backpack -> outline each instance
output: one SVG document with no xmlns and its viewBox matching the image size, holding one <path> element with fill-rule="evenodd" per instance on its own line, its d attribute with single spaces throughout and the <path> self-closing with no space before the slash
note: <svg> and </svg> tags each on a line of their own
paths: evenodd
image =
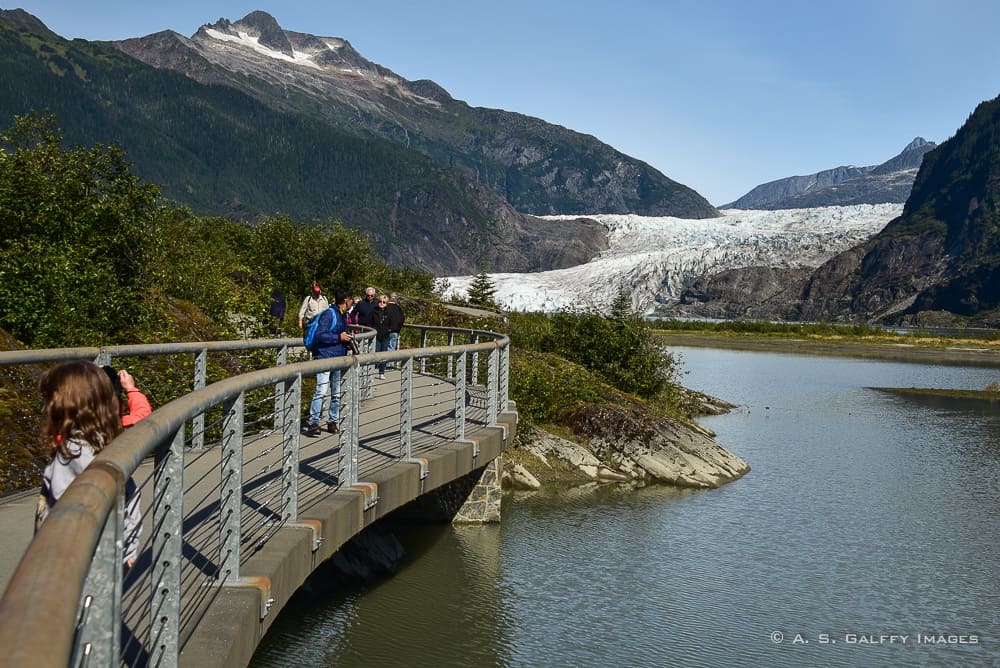
<svg viewBox="0 0 1000 668">
<path fill-rule="evenodd" d="M 303 338 L 304 345 L 308 350 L 312 351 L 314 342 L 321 317 L 323 313 L 318 314 L 309 322 Z M 325 309 L 331 312 L 330 329 L 331 333 L 337 324 L 337 314 L 332 307 Z"/>
</svg>

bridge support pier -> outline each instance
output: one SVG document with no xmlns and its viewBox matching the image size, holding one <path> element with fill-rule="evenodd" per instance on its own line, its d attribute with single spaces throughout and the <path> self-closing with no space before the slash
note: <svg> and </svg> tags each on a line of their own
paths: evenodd
<svg viewBox="0 0 1000 668">
<path fill-rule="evenodd" d="M 501 496 L 500 475 L 502 471 L 502 456 L 498 456 L 490 462 L 481 470 L 482 474 L 451 521 L 457 524 L 472 524 L 499 523 L 501 516 Z"/>
<path fill-rule="evenodd" d="M 465 475 L 422 495 L 400 510 L 398 516 L 406 520 L 430 522 L 452 522 L 458 524 L 475 524 L 498 523 L 500 519 L 501 498 L 500 475 L 502 468 L 502 459 L 499 455 L 485 465 Z"/>
</svg>

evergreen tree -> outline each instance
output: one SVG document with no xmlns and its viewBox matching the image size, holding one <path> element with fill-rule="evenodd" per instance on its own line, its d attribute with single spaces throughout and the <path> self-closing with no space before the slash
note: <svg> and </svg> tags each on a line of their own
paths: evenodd
<svg viewBox="0 0 1000 668">
<path fill-rule="evenodd" d="M 494 296 L 497 288 L 484 267 L 471 283 L 467 292 L 468 300 L 471 304 L 484 307 L 495 308 Z"/>
<path fill-rule="evenodd" d="M 636 309 L 633 304 L 630 293 L 623 284 L 621 284 L 611 305 L 611 318 L 618 320 L 625 320 L 637 317 Z"/>
</svg>

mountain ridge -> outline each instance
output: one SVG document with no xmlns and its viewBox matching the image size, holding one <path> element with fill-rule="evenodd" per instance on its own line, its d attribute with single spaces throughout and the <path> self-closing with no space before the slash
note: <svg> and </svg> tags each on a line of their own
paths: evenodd
<svg viewBox="0 0 1000 668">
<path fill-rule="evenodd" d="M 123 51 L 155 67 L 180 71 L 203 83 L 234 87 L 279 110 L 293 108 L 359 136 L 380 137 L 415 150 L 448 167 L 458 169 L 502 195 L 518 211 L 535 215 L 613 213 L 629 212 L 697 218 L 718 217 L 718 211 L 694 190 L 675 182 L 647 164 L 623 154 L 591 136 L 515 112 L 471 106 L 452 97 L 444 88 L 429 80 L 409 81 L 385 67 L 367 60 L 344 39 L 285 30 L 266 12 L 256 11 L 233 23 L 226 19 L 201 26 L 190 39 L 177 35 L 169 45 L 161 33 L 114 43 Z M 177 49 L 193 52 L 182 56 Z"/>
<path fill-rule="evenodd" d="M 1000 97 L 980 103 L 953 137 L 925 153 L 902 212 L 868 239 L 837 254 L 808 273 L 778 275 L 762 265 L 737 268 L 727 274 L 703 277 L 696 288 L 682 297 L 687 300 L 685 316 L 734 318 L 736 313 L 751 313 L 754 318 L 802 321 L 861 321 L 905 327 L 963 326 L 1000 327 Z M 767 290 L 738 289 L 756 283 Z"/>
<path fill-rule="evenodd" d="M 737 200 L 721 206 L 720 208 L 775 210 L 827 206 L 847 206 L 855 204 L 900 203 L 906 201 L 924 155 L 937 146 L 933 143 L 917 136 L 897 155 L 878 165 L 859 167 L 853 165 L 841 166 L 808 175 L 787 177 L 759 185 Z"/>
</svg>

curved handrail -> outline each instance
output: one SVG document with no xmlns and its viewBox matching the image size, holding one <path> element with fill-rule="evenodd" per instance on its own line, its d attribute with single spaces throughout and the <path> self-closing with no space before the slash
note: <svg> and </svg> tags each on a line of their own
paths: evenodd
<svg viewBox="0 0 1000 668">
<path fill-rule="evenodd" d="M 301 381 L 302 377 L 337 369 L 350 373 L 380 362 L 405 362 L 412 373 L 412 362 L 446 356 L 459 356 L 462 373 L 455 381 L 465 388 L 465 355 L 490 354 L 490 400 L 493 424 L 500 406 L 506 406 L 508 361 L 492 361 L 493 355 L 509 351 L 509 339 L 503 335 L 479 330 L 409 325 L 420 332 L 422 343 L 430 332 L 469 337 L 473 343 L 408 349 L 300 362 L 251 372 L 221 380 L 167 403 L 114 440 L 68 488 L 26 550 L 0 601 L 0 642 L 12 663 L 39 666 L 66 666 L 80 650 L 79 609 L 66 601 L 79 601 L 95 572 L 97 556 L 110 535 L 110 568 L 96 576 L 104 590 L 118 593 L 117 617 L 107 624 L 104 659 L 116 657 L 119 645 L 122 539 L 120 525 L 126 481 L 149 455 L 161 456 L 182 433 L 186 423 L 214 406 L 227 405 L 249 390 Z M 0 365 L 88 358 L 94 352 L 121 356 L 154 355 L 189 351 L 281 348 L 298 339 L 272 339 L 260 341 L 207 342 L 0 353 Z M 169 664 L 176 664 L 177 654 L 161 657 Z"/>
</svg>

